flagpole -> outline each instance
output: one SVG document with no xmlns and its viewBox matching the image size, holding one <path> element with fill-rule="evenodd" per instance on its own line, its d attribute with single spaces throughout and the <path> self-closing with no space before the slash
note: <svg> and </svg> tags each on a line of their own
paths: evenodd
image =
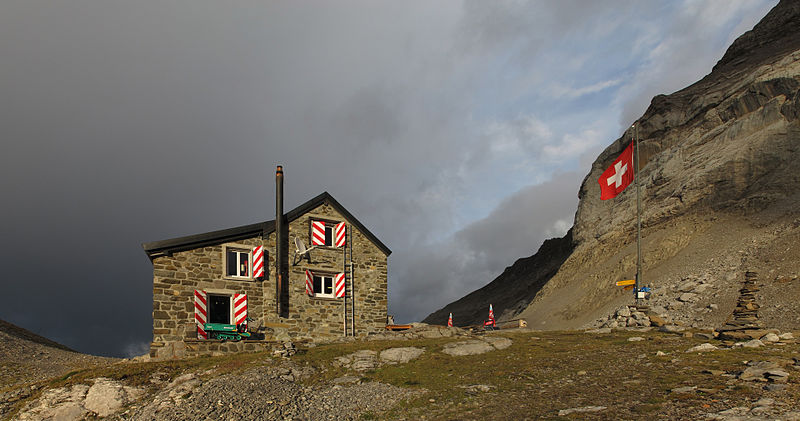
<svg viewBox="0 0 800 421">
<path fill-rule="evenodd" d="M 641 279 L 641 206 L 639 174 L 640 167 L 639 164 L 639 153 L 638 130 L 638 126 L 635 122 L 634 127 L 635 157 L 635 164 L 634 177 L 636 185 L 637 205 L 637 268 L 634 292 L 635 290 L 636 305 L 640 304 L 639 292 Z"/>
</svg>

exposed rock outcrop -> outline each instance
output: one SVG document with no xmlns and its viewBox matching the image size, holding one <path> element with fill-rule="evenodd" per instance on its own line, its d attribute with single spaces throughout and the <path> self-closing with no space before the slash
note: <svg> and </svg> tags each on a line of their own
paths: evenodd
<svg viewBox="0 0 800 421">
<path fill-rule="evenodd" d="M 778 313 L 800 314 L 800 286 L 797 282 L 800 263 L 800 167 L 800 3 L 783 0 L 751 30 L 737 39 L 707 77 L 671 95 L 657 95 L 636 123 L 640 145 L 640 169 L 637 176 L 641 184 L 643 240 L 643 283 L 654 287 L 654 298 L 675 296 L 663 304 L 671 318 L 703 326 L 720 327 L 734 313 L 744 272 L 753 270 L 762 274 L 761 294 L 769 298 L 759 310 L 760 322 L 784 324 L 780 328 L 800 328 L 797 316 L 790 327 Z M 598 156 L 579 189 L 579 204 L 572 230 L 565 238 L 549 240 L 536 255 L 520 260 L 490 284 L 426 318 L 435 324 L 449 312 L 466 313 L 465 307 L 482 309 L 483 303 L 492 302 L 502 318 L 523 317 L 535 329 L 579 328 L 610 314 L 621 305 L 632 302 L 631 294 L 614 286 L 615 280 L 632 279 L 636 269 L 636 190 L 630 187 L 613 200 L 601 201 L 597 178 L 633 139 L 634 129 L 629 129 Z M 683 279 L 705 279 L 711 288 L 704 291 L 678 291 Z M 484 315 L 476 317 L 460 315 L 461 323 L 475 323 Z"/>
</svg>

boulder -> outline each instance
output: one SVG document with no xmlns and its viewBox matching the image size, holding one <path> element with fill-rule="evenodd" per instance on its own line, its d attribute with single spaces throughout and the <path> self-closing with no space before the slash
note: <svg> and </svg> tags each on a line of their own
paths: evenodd
<svg viewBox="0 0 800 421">
<path fill-rule="evenodd" d="M 713 351 L 719 349 L 719 348 L 709 343 L 705 343 L 698 345 L 687 350 L 686 353 L 695 352 L 704 352 Z"/>
<path fill-rule="evenodd" d="M 413 347 L 401 347 L 397 348 L 392 348 L 381 351 L 379 357 L 381 361 L 390 364 L 399 364 L 406 363 L 418 357 L 424 353 L 424 349 Z"/>
<path fill-rule="evenodd" d="M 453 356 L 457 356 L 476 355 L 495 350 L 495 347 L 485 341 L 477 340 L 467 340 L 469 341 L 464 341 L 446 344 L 441 352 Z"/>
</svg>

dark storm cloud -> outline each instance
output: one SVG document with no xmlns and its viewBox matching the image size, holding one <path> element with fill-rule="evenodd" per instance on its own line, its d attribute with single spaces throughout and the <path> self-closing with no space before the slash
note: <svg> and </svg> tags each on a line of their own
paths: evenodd
<svg viewBox="0 0 800 421">
<path fill-rule="evenodd" d="M 565 111 L 554 117 L 550 109 L 569 109 L 572 105 L 547 96 L 557 84 L 560 96 L 576 102 L 593 86 L 613 86 L 618 72 L 587 39 L 609 41 L 630 15 L 666 7 L 635 2 L 576 3 L 460 2 L 415 3 L 387 2 L 258 3 L 203 1 L 68 1 L 6 0 L 0 3 L 0 192 L 2 200 L 0 259 L 4 302 L 0 317 L 82 351 L 116 355 L 142 352 L 151 338 L 152 268 L 139 243 L 236 226 L 274 218 L 274 167 L 283 163 L 286 171 L 286 207 L 291 208 L 325 190 L 330 192 L 393 250 L 389 274 L 390 308 L 400 319 L 418 320 L 445 303 L 488 282 L 517 258 L 532 254 L 544 238 L 560 234 L 571 221 L 580 173 L 589 167 L 582 155 L 619 135 L 607 100 L 583 113 L 595 119 L 575 123 Z M 586 69 L 603 68 L 613 75 L 584 83 Z M 640 90 L 628 87 L 619 103 L 623 105 Z"/>
</svg>

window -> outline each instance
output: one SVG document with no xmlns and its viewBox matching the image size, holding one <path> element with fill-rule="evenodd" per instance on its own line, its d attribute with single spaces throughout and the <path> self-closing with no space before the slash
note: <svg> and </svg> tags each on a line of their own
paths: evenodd
<svg viewBox="0 0 800 421">
<path fill-rule="evenodd" d="M 314 274 L 313 277 L 314 294 L 316 297 L 327 298 L 335 298 L 334 291 L 334 277 L 325 275 L 318 275 Z"/>
<path fill-rule="evenodd" d="M 251 276 L 251 253 L 249 248 L 241 248 L 229 247 L 225 246 L 225 274 L 227 277 L 240 278 L 245 278 L 249 279 Z"/>
<path fill-rule="evenodd" d="M 311 220 L 310 239 L 310 244 L 317 246 L 338 247 L 344 245 L 345 237 L 345 222 L 338 222 L 319 220 Z"/>
<path fill-rule="evenodd" d="M 230 305 L 231 297 L 227 295 L 218 295 L 208 294 L 208 323 L 213 323 L 230 324 Z"/>
</svg>

